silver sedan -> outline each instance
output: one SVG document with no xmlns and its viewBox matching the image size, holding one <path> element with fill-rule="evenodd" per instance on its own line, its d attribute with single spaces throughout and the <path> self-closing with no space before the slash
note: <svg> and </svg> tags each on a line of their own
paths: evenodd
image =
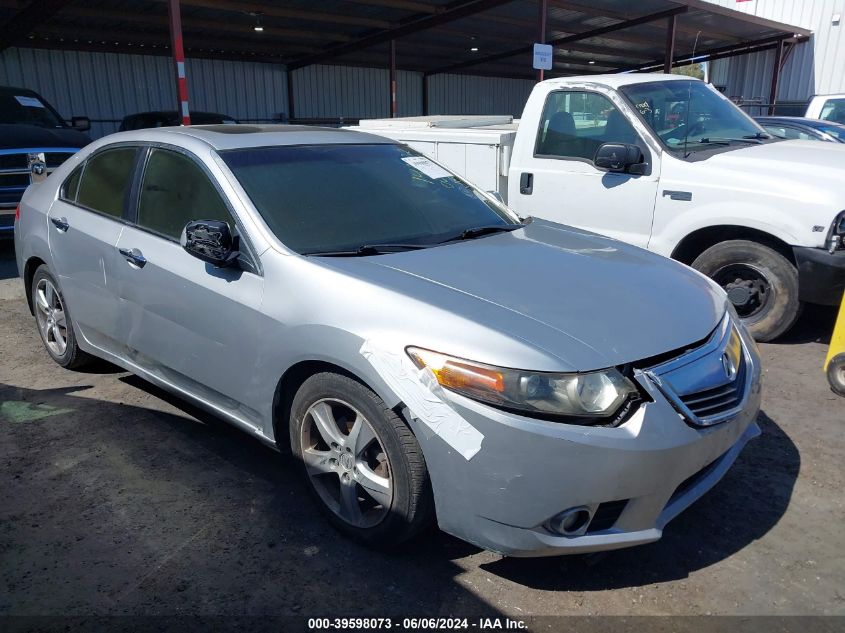
<svg viewBox="0 0 845 633">
<path fill-rule="evenodd" d="M 717 286 L 687 267 L 617 241 L 555 223 L 519 218 L 499 202 L 413 150 L 383 138 L 347 131 L 287 126 L 203 126 L 123 132 L 91 144 L 25 193 L 15 224 L 16 254 L 29 303 L 48 354 L 63 367 L 78 368 L 98 356 L 193 401 L 298 460 L 319 507 L 341 532 L 372 545 L 389 546 L 408 540 L 435 518 L 441 529 L 490 550 L 519 557 L 614 549 L 658 540 L 666 523 L 717 483 L 757 429 L 761 368 L 757 349 Z"/>
</svg>

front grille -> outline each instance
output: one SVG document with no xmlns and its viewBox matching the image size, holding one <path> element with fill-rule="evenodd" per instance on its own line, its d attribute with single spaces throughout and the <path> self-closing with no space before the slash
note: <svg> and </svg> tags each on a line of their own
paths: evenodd
<svg viewBox="0 0 845 633">
<path fill-rule="evenodd" d="M 64 162 L 71 156 L 73 155 L 73 152 L 49 152 L 45 154 L 45 158 L 46 164 L 48 169 L 52 169 L 59 166 Z"/>
<path fill-rule="evenodd" d="M 626 507 L 628 499 L 601 503 L 598 507 L 587 529 L 587 533 L 597 532 L 607 530 L 613 527 Z"/>
<path fill-rule="evenodd" d="M 30 183 L 30 176 L 28 172 L 24 173 L 0 174 L 0 188 L 12 188 L 27 187 Z"/>
<path fill-rule="evenodd" d="M 743 356 L 738 369 L 736 379 L 729 383 L 714 388 L 678 396 L 685 406 L 699 418 L 706 418 L 728 412 L 740 405 L 744 393 L 745 373 L 745 360 Z"/>
<path fill-rule="evenodd" d="M 24 169 L 28 169 L 28 158 L 27 154 L 8 154 L 6 155 L 0 155 L 0 170 Z"/>
</svg>

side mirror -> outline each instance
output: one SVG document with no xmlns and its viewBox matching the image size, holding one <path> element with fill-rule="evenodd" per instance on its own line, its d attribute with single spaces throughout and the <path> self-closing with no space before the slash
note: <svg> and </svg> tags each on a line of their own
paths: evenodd
<svg viewBox="0 0 845 633">
<path fill-rule="evenodd" d="M 91 130 L 91 120 L 87 117 L 71 117 L 71 127 L 76 130 L 81 132 L 85 132 Z"/>
<path fill-rule="evenodd" d="M 619 172 L 635 174 L 643 174 L 645 170 L 645 158 L 641 149 L 636 145 L 621 143 L 604 143 L 597 150 L 593 161 L 596 167 L 602 169 L 612 172 Z"/>
<path fill-rule="evenodd" d="M 201 260 L 211 264 L 216 267 L 228 267 L 238 260 L 239 254 L 236 245 L 236 240 L 233 236 L 229 226 L 226 222 L 213 220 L 190 221 L 183 230 L 180 242 L 185 251 Z"/>
</svg>

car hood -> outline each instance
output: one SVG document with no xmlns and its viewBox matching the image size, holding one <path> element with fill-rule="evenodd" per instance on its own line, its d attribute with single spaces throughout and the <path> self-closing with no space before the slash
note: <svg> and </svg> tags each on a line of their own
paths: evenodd
<svg viewBox="0 0 845 633">
<path fill-rule="evenodd" d="M 1 124 L 0 129 L 0 149 L 78 148 L 84 147 L 91 142 L 86 135 L 76 130 L 68 128 L 47 128 L 25 124 Z"/>
<path fill-rule="evenodd" d="M 725 313 L 724 293 L 703 276 L 681 264 L 624 243 L 573 228 L 536 219 L 523 229 L 423 250 L 361 258 L 335 259 L 331 265 L 359 278 L 368 278 L 435 305 L 440 305 L 481 326 L 495 329 L 532 345 L 564 361 L 574 369 L 581 371 L 638 361 L 701 341 L 715 328 Z"/>
<path fill-rule="evenodd" d="M 755 179 L 764 178 L 768 181 L 785 183 L 798 182 L 803 186 L 809 183 L 822 183 L 826 180 L 830 180 L 830 189 L 841 190 L 840 184 L 845 178 L 845 148 L 842 144 L 803 140 L 784 140 L 756 145 L 752 145 L 731 151 L 718 153 L 707 159 L 709 165 L 736 173 L 753 174 Z"/>
</svg>

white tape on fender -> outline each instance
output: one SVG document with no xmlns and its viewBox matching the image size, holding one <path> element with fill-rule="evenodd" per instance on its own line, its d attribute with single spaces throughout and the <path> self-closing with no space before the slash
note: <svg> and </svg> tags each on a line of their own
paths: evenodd
<svg viewBox="0 0 845 633">
<path fill-rule="evenodd" d="M 439 395 L 442 391 L 430 369 L 419 370 L 401 348 L 398 352 L 383 348 L 368 340 L 363 343 L 360 352 L 370 363 L 393 391 L 400 397 L 413 416 L 418 419 L 468 460 L 479 452 L 484 436 L 445 402 Z"/>
</svg>

